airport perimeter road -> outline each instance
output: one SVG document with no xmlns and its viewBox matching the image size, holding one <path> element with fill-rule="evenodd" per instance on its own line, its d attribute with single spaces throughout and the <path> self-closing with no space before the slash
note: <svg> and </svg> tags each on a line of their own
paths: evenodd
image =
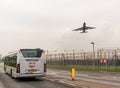
<svg viewBox="0 0 120 88">
<path fill-rule="evenodd" d="M 2 76 L 1 79 L 2 83 L 4 87 L 5 88 L 73 88 L 69 86 L 68 86 L 58 83 L 50 81 L 48 81 L 44 79 L 38 79 L 40 78 L 36 79 L 29 78 L 19 79 L 13 79 L 9 76 L 5 74 L 1 74 L 0 76 Z"/>
<path fill-rule="evenodd" d="M 109 86 L 109 88 L 120 88 L 120 74 L 105 73 L 101 73 L 95 72 L 97 73 L 93 72 L 76 72 L 76 76 L 75 79 L 76 83 L 74 82 L 73 81 L 74 85 L 80 85 L 81 87 L 83 81 L 86 85 L 89 84 L 91 85 L 87 85 L 89 86 L 97 84 L 99 84 L 97 85 L 102 87 L 98 87 L 101 88 L 105 88 Z M 71 80 L 71 73 L 70 75 L 71 72 L 70 71 L 58 70 L 49 69 L 47 72 L 48 78 L 50 76 L 54 76 L 54 77 L 66 79 Z M 108 85 L 105 87 L 103 87 L 100 85 Z"/>
<path fill-rule="evenodd" d="M 4 73 L 3 68 L 2 69 L 0 65 L 0 88 L 72 88 L 72 87 L 65 85 L 61 84 L 61 83 L 49 81 L 45 79 L 41 78 L 31 79 L 33 78 L 27 78 L 17 79 L 13 79 L 8 75 Z"/>
</svg>

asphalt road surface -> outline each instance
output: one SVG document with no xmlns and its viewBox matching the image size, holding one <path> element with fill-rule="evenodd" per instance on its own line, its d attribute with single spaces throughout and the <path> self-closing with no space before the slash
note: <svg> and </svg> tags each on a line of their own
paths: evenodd
<svg viewBox="0 0 120 88">
<path fill-rule="evenodd" d="M 70 86 L 66 86 L 62 84 L 57 83 L 49 81 L 48 81 L 44 79 L 36 78 L 38 79 L 28 78 L 16 79 L 12 79 L 10 76 L 3 73 L 1 75 L 0 73 L 0 78 L 2 83 L 4 87 L 5 88 L 70 88 Z"/>
<path fill-rule="evenodd" d="M 2 83 L 3 87 L 4 88 L 72 88 L 72 87 L 65 85 L 64 85 L 60 83 L 49 81 L 42 78 L 35 78 L 37 79 L 31 78 L 25 78 L 17 79 L 13 79 L 7 74 L 5 74 L 1 66 L 0 68 L 0 82 Z M 1 85 L 0 87 L 1 88 Z"/>
<path fill-rule="evenodd" d="M 115 73 L 117 74 L 105 73 L 97 73 L 93 72 L 95 73 L 87 72 L 82 72 L 84 73 L 80 72 L 76 72 L 76 76 L 75 79 L 77 80 L 81 80 L 85 81 L 98 83 L 110 85 L 117 86 L 119 86 L 119 88 L 120 88 L 120 78 L 120 74 Z M 53 76 L 62 78 L 67 79 L 71 79 L 71 75 L 69 71 L 57 70 L 55 70 L 51 69 L 53 70 L 48 70 L 47 72 L 48 74 L 46 75 L 52 75 Z"/>
</svg>

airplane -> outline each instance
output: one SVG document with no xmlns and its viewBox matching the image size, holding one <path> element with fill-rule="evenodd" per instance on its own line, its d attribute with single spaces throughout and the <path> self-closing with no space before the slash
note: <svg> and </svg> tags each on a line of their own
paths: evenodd
<svg viewBox="0 0 120 88">
<path fill-rule="evenodd" d="M 86 26 L 86 23 L 84 21 L 83 26 L 83 27 L 77 29 L 71 30 L 74 31 L 83 31 L 80 33 L 87 33 L 87 31 L 85 30 L 91 29 L 95 29 L 95 27 L 90 27 Z"/>
</svg>

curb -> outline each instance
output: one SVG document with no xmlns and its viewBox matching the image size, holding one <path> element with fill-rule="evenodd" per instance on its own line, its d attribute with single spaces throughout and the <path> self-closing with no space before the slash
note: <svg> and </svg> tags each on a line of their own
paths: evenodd
<svg viewBox="0 0 120 88">
<path fill-rule="evenodd" d="M 81 87 L 74 84 L 68 83 L 67 81 L 67 83 L 63 80 L 58 80 L 50 79 L 45 77 L 44 79 L 46 79 L 46 80 L 54 82 L 63 84 L 67 86 L 69 86 L 75 88 L 88 88 L 86 87 Z"/>
</svg>

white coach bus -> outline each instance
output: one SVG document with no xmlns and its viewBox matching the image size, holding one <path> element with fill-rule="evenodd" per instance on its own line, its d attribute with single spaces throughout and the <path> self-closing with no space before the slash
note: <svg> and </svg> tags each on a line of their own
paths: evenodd
<svg viewBox="0 0 120 88">
<path fill-rule="evenodd" d="M 39 49 L 21 49 L 13 53 L 12 52 L 3 58 L 5 59 L 4 62 L 4 71 L 14 78 L 27 77 L 32 77 L 41 76 L 45 76 L 46 74 L 46 61 L 45 52 L 43 50 Z"/>
</svg>

